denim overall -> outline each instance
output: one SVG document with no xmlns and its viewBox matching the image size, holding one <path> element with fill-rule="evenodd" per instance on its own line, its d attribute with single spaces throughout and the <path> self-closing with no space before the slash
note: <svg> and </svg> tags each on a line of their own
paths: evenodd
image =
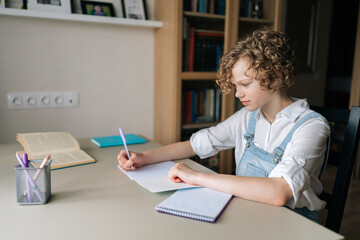
<svg viewBox="0 0 360 240">
<path fill-rule="evenodd" d="M 240 176 L 259 177 L 268 177 L 273 168 L 281 161 L 282 157 L 287 145 L 290 141 L 296 129 L 308 120 L 312 118 L 322 117 L 321 115 L 315 112 L 311 112 L 300 119 L 294 126 L 279 146 L 274 149 L 273 153 L 267 152 L 254 145 L 254 135 L 256 123 L 256 119 L 255 117 L 257 110 L 251 113 L 250 122 L 249 120 L 248 129 L 246 134 L 244 134 L 244 138 L 246 141 L 246 146 L 243 154 L 236 171 L 236 175 Z M 292 210 L 316 222 L 318 221 L 317 211 L 310 211 L 305 207 L 303 208 L 296 208 Z"/>
</svg>

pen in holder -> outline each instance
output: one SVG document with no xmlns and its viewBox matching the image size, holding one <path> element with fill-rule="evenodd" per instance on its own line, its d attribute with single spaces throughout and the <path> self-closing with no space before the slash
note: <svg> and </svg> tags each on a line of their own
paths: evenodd
<svg viewBox="0 0 360 240">
<path fill-rule="evenodd" d="M 47 203 L 51 195 L 51 160 L 49 160 L 43 168 L 38 167 L 34 167 L 33 164 L 29 164 L 29 168 L 25 168 L 19 164 L 14 167 L 16 176 L 16 185 L 17 199 L 17 203 L 21 205 L 36 204 L 43 204 Z M 43 160 L 31 160 L 30 163 L 34 163 L 35 166 L 40 166 Z"/>
</svg>

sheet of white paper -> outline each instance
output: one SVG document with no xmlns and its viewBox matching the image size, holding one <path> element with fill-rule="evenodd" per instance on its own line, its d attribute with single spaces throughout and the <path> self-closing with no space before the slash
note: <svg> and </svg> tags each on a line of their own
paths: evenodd
<svg viewBox="0 0 360 240">
<path fill-rule="evenodd" d="M 170 180 L 167 176 L 160 176 L 151 178 L 143 179 L 139 179 L 135 181 L 141 186 L 154 193 L 168 191 L 180 189 L 189 188 L 196 188 L 199 186 L 195 186 L 184 183 L 175 183 Z"/>
<path fill-rule="evenodd" d="M 167 161 L 163 162 L 153 164 L 147 165 L 146 165 L 133 171 L 126 171 L 122 170 L 119 166 L 117 167 L 121 170 L 132 180 L 145 179 L 160 176 L 167 176 L 168 173 L 171 168 L 171 167 L 175 165 L 175 163 L 171 161 Z"/>
<path fill-rule="evenodd" d="M 119 165 L 117 167 L 124 173 L 132 180 L 136 181 L 139 185 L 154 193 L 159 192 L 169 191 L 173 190 L 191 188 L 199 188 L 195 186 L 184 183 L 175 183 L 171 181 L 168 177 L 168 173 L 171 168 L 176 164 L 172 161 L 166 161 L 164 162 L 156 163 L 154 164 L 146 165 L 133 171 L 125 171 L 120 168 Z M 195 162 L 188 159 L 183 160 L 179 160 L 185 163 L 191 168 L 197 171 L 210 173 L 214 173 L 213 171 Z"/>
</svg>

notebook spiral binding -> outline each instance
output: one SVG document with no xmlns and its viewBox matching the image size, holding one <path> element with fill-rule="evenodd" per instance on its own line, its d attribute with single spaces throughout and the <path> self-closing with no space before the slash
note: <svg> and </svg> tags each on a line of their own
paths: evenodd
<svg viewBox="0 0 360 240">
<path fill-rule="evenodd" d="M 211 217 L 201 215 L 188 212 L 175 210 L 167 208 L 156 206 L 156 210 L 159 212 L 161 212 L 173 215 L 184 217 L 192 219 L 201 220 L 199 221 L 214 222 L 215 220 L 215 219 Z"/>
</svg>

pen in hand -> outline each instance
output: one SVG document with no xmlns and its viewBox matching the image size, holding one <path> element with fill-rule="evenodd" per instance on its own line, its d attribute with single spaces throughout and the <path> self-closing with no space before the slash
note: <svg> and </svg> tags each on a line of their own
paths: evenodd
<svg viewBox="0 0 360 240">
<path fill-rule="evenodd" d="M 128 150 L 126 141 L 124 133 L 122 129 L 120 127 L 119 129 L 120 135 L 124 144 L 124 148 L 125 148 L 127 154 L 127 158 L 130 159 L 130 155 Z M 132 166 L 131 165 L 131 170 L 134 171 L 134 167 Z"/>
</svg>

